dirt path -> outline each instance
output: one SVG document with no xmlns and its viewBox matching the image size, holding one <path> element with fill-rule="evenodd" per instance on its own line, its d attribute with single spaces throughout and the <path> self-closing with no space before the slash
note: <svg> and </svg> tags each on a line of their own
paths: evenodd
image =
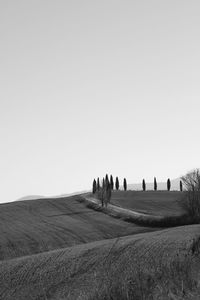
<svg viewBox="0 0 200 300">
<path fill-rule="evenodd" d="M 150 219 L 158 221 L 163 219 L 163 216 L 158 215 L 156 216 L 154 215 L 137 212 L 133 210 L 123 208 L 112 204 L 108 204 L 107 208 L 108 212 L 110 212 L 114 214 L 119 214 L 122 216 L 126 216 L 135 218 Z M 85 200 L 95 204 L 96 205 L 100 207 L 102 207 L 100 202 L 101 201 L 87 194 L 82 196 L 86 199 Z"/>
</svg>

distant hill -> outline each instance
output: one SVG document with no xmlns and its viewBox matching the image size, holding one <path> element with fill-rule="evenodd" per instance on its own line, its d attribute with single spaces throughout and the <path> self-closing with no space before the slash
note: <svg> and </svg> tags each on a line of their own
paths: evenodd
<svg viewBox="0 0 200 300">
<path fill-rule="evenodd" d="M 34 200 L 44 198 L 44 196 L 40 195 L 28 195 L 23 197 L 22 197 L 16 200 L 17 201 L 32 200 Z"/>
<path fill-rule="evenodd" d="M 171 180 L 171 190 L 179 190 L 180 177 L 175 179 Z M 142 190 L 142 182 L 140 183 L 128 184 L 127 187 L 127 189 L 134 190 Z M 157 189 L 160 190 L 167 190 L 167 180 L 166 178 L 166 182 L 157 182 Z M 154 183 L 152 182 L 146 182 L 146 190 L 153 190 L 154 188 Z"/>
<path fill-rule="evenodd" d="M 78 192 L 69 193 L 65 194 L 62 194 L 54 196 L 50 196 L 36 195 L 30 195 L 24 196 L 20 198 L 19 198 L 16 200 L 15 201 L 33 200 L 42 199 L 57 198 L 67 197 L 76 195 L 83 194 L 88 192 L 90 191 L 80 191 Z"/>
</svg>

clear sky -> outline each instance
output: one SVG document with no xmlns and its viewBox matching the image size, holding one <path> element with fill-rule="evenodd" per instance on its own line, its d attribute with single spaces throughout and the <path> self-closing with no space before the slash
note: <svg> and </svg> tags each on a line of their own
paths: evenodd
<svg viewBox="0 0 200 300">
<path fill-rule="evenodd" d="M 175 178 L 195 167 L 199 167 L 200 147 L 199 131 L 200 127 L 200 4 L 199 0 L 136 0 L 62 0 L 0 0 L 0 181 L 0 202 L 11 201 L 26 195 L 53 195 L 73 192 L 90 188 L 94 177 L 110 173 L 121 178 L 126 177 L 129 183 L 139 182 L 144 178 L 150 182 L 155 175 L 158 181 Z"/>
</svg>

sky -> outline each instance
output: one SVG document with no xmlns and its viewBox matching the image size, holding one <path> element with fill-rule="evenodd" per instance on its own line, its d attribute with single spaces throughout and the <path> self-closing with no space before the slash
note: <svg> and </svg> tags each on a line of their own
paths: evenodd
<svg viewBox="0 0 200 300">
<path fill-rule="evenodd" d="M 91 189 L 93 178 L 102 177 L 107 173 L 117 177 L 121 180 L 126 176 L 128 183 L 141 182 L 143 178 L 151 182 L 156 175 L 158 181 L 164 181 L 168 178 L 176 178 L 199 165 L 200 142 L 199 135 L 200 88 L 199 84 L 200 74 L 200 2 L 196 0 L 136 0 L 47 0 L 0 0 L 0 139 L 0 202 L 13 201 L 26 195 L 56 195 Z"/>
</svg>

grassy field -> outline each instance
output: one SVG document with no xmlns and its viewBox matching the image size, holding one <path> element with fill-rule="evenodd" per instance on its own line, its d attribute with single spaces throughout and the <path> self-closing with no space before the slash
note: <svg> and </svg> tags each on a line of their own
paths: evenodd
<svg viewBox="0 0 200 300">
<path fill-rule="evenodd" d="M 195 238 L 199 237 L 200 225 L 191 225 L 166 230 L 148 233 L 138 234 L 131 236 L 118 238 L 79 245 L 60 250 L 51 251 L 44 253 L 5 261 L 0 263 L 0 298 L 3 299 L 80 299 L 154 299 L 199 299 L 194 297 L 199 290 L 197 284 L 199 284 L 199 261 L 197 258 L 190 256 L 191 247 Z M 191 267 L 195 265 L 196 269 Z"/>
<path fill-rule="evenodd" d="M 131 209 L 140 212 L 154 215 L 167 216 L 176 216 L 180 215 L 184 213 L 184 209 L 182 204 L 184 195 L 185 194 L 177 191 L 170 191 L 172 192 L 164 191 L 148 191 L 144 192 L 140 191 L 126 191 L 128 192 L 120 191 L 113 191 L 112 196 L 111 203 L 115 205 L 122 206 L 120 207 Z"/>
<path fill-rule="evenodd" d="M 133 300 L 184 299 L 197 300 L 200 293 L 200 225 L 191 225 L 165 229 L 141 226 L 118 219 L 94 209 L 89 208 L 83 198 L 77 195 L 72 197 L 52 199 L 43 199 L 14 202 L 0 205 L 0 299 L 7 300 L 44 299 L 67 300 L 114 300 Z M 168 206 L 168 213 L 176 211 L 175 215 L 183 214 L 176 201 L 181 193 L 151 192 L 114 192 L 112 201 L 116 204 L 125 207 L 135 209 L 131 201 L 137 203 L 137 211 L 145 210 L 150 213 L 165 215 Z M 159 195 L 165 198 L 153 197 L 153 194 Z"/>
<path fill-rule="evenodd" d="M 67 247 L 99 240 L 106 239 L 148 231 L 152 231 L 154 229 L 127 223 L 96 211 L 87 208 L 84 204 L 79 202 L 81 196 L 72 196 L 74 197 L 51 199 L 29 200 L 3 204 L 0 205 L 0 260 L 38 253 L 45 251 Z"/>
</svg>

